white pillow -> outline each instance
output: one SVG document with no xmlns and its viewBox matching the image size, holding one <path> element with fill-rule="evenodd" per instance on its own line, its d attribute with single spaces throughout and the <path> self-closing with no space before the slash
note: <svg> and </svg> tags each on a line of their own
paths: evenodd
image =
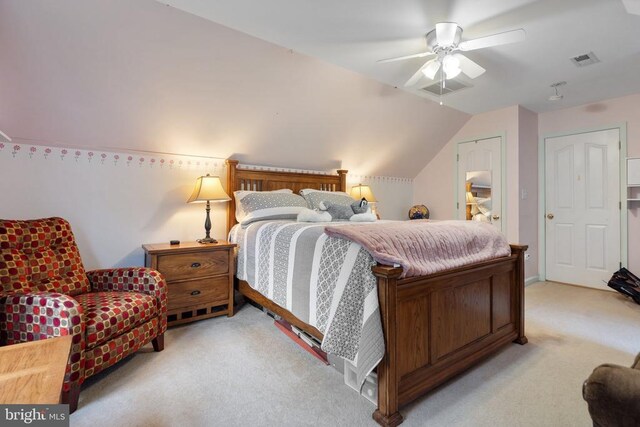
<svg viewBox="0 0 640 427">
<path fill-rule="evenodd" d="M 356 222 L 375 222 L 377 219 L 376 215 L 370 212 L 370 210 L 365 213 L 358 214 L 354 214 L 349 220 L 349 221 Z"/>
<path fill-rule="evenodd" d="M 261 192 L 256 191 L 242 190 L 234 191 L 235 205 L 236 210 L 235 211 L 235 216 L 238 223 L 242 221 L 247 214 L 243 209 L 240 202 L 243 198 L 249 194 L 254 193 L 293 193 L 292 189 L 282 189 L 278 190 Z"/>
<path fill-rule="evenodd" d="M 324 211 L 317 211 L 306 208 L 298 214 L 297 218 L 297 222 L 332 222 L 332 217 L 328 212 Z"/>
</svg>

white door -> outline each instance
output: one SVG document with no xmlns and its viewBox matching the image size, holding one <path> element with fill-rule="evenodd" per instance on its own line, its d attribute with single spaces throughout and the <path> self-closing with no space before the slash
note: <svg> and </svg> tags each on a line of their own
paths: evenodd
<svg viewBox="0 0 640 427">
<path fill-rule="evenodd" d="M 458 198 L 457 202 L 458 212 L 458 219 L 466 219 L 467 211 L 467 201 L 465 185 L 469 175 L 480 175 L 488 172 L 490 183 L 490 200 L 484 202 L 484 207 L 490 207 L 490 212 L 487 216 L 488 220 L 499 229 L 502 230 L 503 223 L 502 206 L 502 180 L 501 137 L 486 139 L 462 143 L 458 144 L 458 172 Z"/>
<path fill-rule="evenodd" d="M 548 280 L 588 286 L 603 289 L 608 289 L 605 283 L 619 267 L 620 257 L 620 216 L 619 131 L 616 129 L 545 139 L 545 190 L 546 276 Z"/>
</svg>

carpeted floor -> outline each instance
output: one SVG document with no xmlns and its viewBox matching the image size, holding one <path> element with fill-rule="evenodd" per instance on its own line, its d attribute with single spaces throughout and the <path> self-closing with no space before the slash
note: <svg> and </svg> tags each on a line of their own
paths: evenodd
<svg viewBox="0 0 640 427">
<path fill-rule="evenodd" d="M 79 409 L 71 417 L 71 426 L 376 426 L 371 417 L 374 406 L 345 385 L 340 373 L 321 364 L 294 344 L 272 325 L 272 320 L 251 306 L 245 306 L 235 317 L 210 319 L 171 329 L 167 332 L 165 350 L 159 354 L 147 349 L 86 382 L 81 394 Z M 526 332 L 530 343 L 524 346 L 513 344 L 486 361 L 403 409 L 406 426 L 591 426 L 586 406 L 581 397 L 581 386 L 594 367 L 605 362 L 629 365 L 640 348 L 640 306 L 614 293 L 545 282 L 528 286 L 526 293 Z"/>
</svg>

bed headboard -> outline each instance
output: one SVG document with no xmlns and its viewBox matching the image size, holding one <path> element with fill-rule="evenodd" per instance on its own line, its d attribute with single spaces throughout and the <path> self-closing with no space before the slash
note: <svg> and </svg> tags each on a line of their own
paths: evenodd
<svg viewBox="0 0 640 427">
<path fill-rule="evenodd" d="M 238 160 L 226 160 L 227 170 L 227 178 L 226 189 L 231 199 L 228 208 L 227 232 L 237 223 L 235 216 L 235 200 L 232 192 L 239 190 L 269 191 L 288 188 L 297 193 L 303 188 L 311 188 L 326 191 L 346 191 L 346 176 L 348 171 L 343 169 L 337 170 L 337 175 L 332 175 L 281 171 L 244 169 L 238 168 Z"/>
</svg>

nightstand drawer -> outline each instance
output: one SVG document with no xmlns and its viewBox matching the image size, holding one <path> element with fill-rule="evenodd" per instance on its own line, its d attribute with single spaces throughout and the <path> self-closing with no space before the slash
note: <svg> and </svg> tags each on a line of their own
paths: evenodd
<svg viewBox="0 0 640 427">
<path fill-rule="evenodd" d="M 212 275 L 226 274 L 228 272 L 229 256 L 229 251 L 225 250 L 191 253 L 162 255 L 158 257 L 158 265 L 157 269 L 161 271 L 167 281 L 202 277 Z"/>
<path fill-rule="evenodd" d="M 176 283 L 170 283 L 168 286 L 169 291 L 168 296 L 168 307 L 170 311 L 177 308 L 187 307 L 207 303 L 224 302 L 229 300 L 229 282 L 227 277 L 223 276 Z"/>
</svg>

